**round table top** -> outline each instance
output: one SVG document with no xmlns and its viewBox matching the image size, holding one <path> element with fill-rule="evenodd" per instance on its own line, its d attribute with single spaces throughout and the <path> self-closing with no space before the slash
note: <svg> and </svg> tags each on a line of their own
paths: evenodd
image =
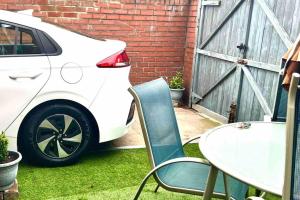
<svg viewBox="0 0 300 200">
<path fill-rule="evenodd" d="M 282 194 L 284 178 L 285 148 L 285 123 L 263 122 L 250 122 L 251 126 L 247 129 L 238 128 L 238 123 L 228 124 L 220 126 L 205 133 L 200 139 L 199 143 L 200 149 L 203 154 L 214 166 L 228 174 L 250 185 L 252 185 L 265 191 L 280 195 Z"/>
</svg>

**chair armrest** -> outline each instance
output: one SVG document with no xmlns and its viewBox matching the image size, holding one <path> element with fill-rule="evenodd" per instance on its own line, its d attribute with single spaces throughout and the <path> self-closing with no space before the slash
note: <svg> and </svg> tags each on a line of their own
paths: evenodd
<svg viewBox="0 0 300 200">
<path fill-rule="evenodd" d="M 145 177 L 142 182 L 137 193 L 136 192 L 135 200 L 137 199 L 141 191 L 149 177 L 151 177 L 153 174 L 155 172 L 161 168 L 168 165 L 175 163 L 184 162 L 190 162 L 199 163 L 207 165 L 211 165 L 210 164 L 207 160 L 199 158 L 189 157 L 180 157 L 182 158 L 177 158 L 166 161 L 153 168 Z"/>
<path fill-rule="evenodd" d="M 206 159 L 190 157 L 180 157 L 182 158 L 177 158 L 166 161 L 158 165 L 149 172 L 149 174 L 151 174 L 156 171 L 160 169 L 161 168 L 174 163 L 185 162 L 190 162 L 199 163 L 207 165 L 210 165 L 209 161 L 206 160 Z"/>
<path fill-rule="evenodd" d="M 166 161 L 158 165 L 149 172 L 146 177 L 147 177 L 151 175 L 155 172 L 161 168 L 174 163 L 185 162 L 190 162 L 199 163 L 207 165 L 211 165 L 210 164 L 207 160 L 199 158 L 189 157 L 184 157 L 180 158 L 177 158 Z"/>
<path fill-rule="evenodd" d="M 181 146 L 184 146 L 189 143 L 195 140 L 200 138 L 202 136 L 200 135 L 193 137 L 189 139 L 189 140 L 182 144 L 184 145 Z"/>
</svg>

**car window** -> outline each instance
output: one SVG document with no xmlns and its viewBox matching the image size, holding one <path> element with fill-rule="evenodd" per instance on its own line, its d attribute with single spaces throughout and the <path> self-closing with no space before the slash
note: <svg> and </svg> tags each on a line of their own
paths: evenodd
<svg viewBox="0 0 300 200">
<path fill-rule="evenodd" d="M 37 31 L 37 32 L 42 43 L 44 48 L 45 53 L 47 53 L 47 55 L 56 55 L 61 53 L 62 51 L 58 44 L 47 34 L 46 33 L 41 31 Z"/>
<path fill-rule="evenodd" d="M 32 30 L 3 23 L 0 22 L 0 55 L 12 55 L 41 54 L 41 51 L 39 47 L 32 31 Z"/>
</svg>

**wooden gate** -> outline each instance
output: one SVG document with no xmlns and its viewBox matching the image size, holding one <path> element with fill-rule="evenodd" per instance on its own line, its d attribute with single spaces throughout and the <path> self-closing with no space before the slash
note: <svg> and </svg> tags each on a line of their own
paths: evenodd
<svg viewBox="0 0 300 200">
<path fill-rule="evenodd" d="M 277 91 L 281 57 L 283 54 L 296 38 L 300 30 L 300 0 L 202 0 L 199 16 L 197 21 L 198 27 L 196 50 L 193 71 L 193 80 L 191 96 L 191 102 L 193 107 L 201 110 L 213 115 L 223 122 L 227 121 L 229 107 L 232 102 L 236 103 L 238 108 L 237 117 L 237 121 L 252 120 L 262 120 L 264 115 L 272 115 Z"/>
</svg>

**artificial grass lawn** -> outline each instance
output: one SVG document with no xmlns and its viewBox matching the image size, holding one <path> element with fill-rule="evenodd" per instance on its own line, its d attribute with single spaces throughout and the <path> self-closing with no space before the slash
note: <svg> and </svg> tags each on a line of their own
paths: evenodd
<svg viewBox="0 0 300 200">
<path fill-rule="evenodd" d="M 71 166 L 53 168 L 35 167 L 21 162 L 18 174 L 18 178 L 20 197 L 21 200 L 41 200 L 48 199 L 71 200 L 96 200 L 105 199 L 110 200 L 129 199 L 133 198 L 138 187 L 144 177 L 150 169 L 150 167 L 145 149 L 132 149 L 130 150 L 102 151 L 92 152 L 87 155 L 83 156 L 79 163 Z M 172 199 L 176 200 L 183 199 L 191 200 L 200 198 L 198 196 L 175 193 L 166 191 L 160 188 L 157 194 L 153 192 L 156 185 L 154 179 L 149 179 L 139 199 L 152 199 L 163 200 Z M 199 156 L 199 150 L 196 144 L 186 146 L 185 150 L 189 156 Z M 275 200 L 279 200 L 279 198 L 268 195 L 265 199 Z"/>
</svg>

